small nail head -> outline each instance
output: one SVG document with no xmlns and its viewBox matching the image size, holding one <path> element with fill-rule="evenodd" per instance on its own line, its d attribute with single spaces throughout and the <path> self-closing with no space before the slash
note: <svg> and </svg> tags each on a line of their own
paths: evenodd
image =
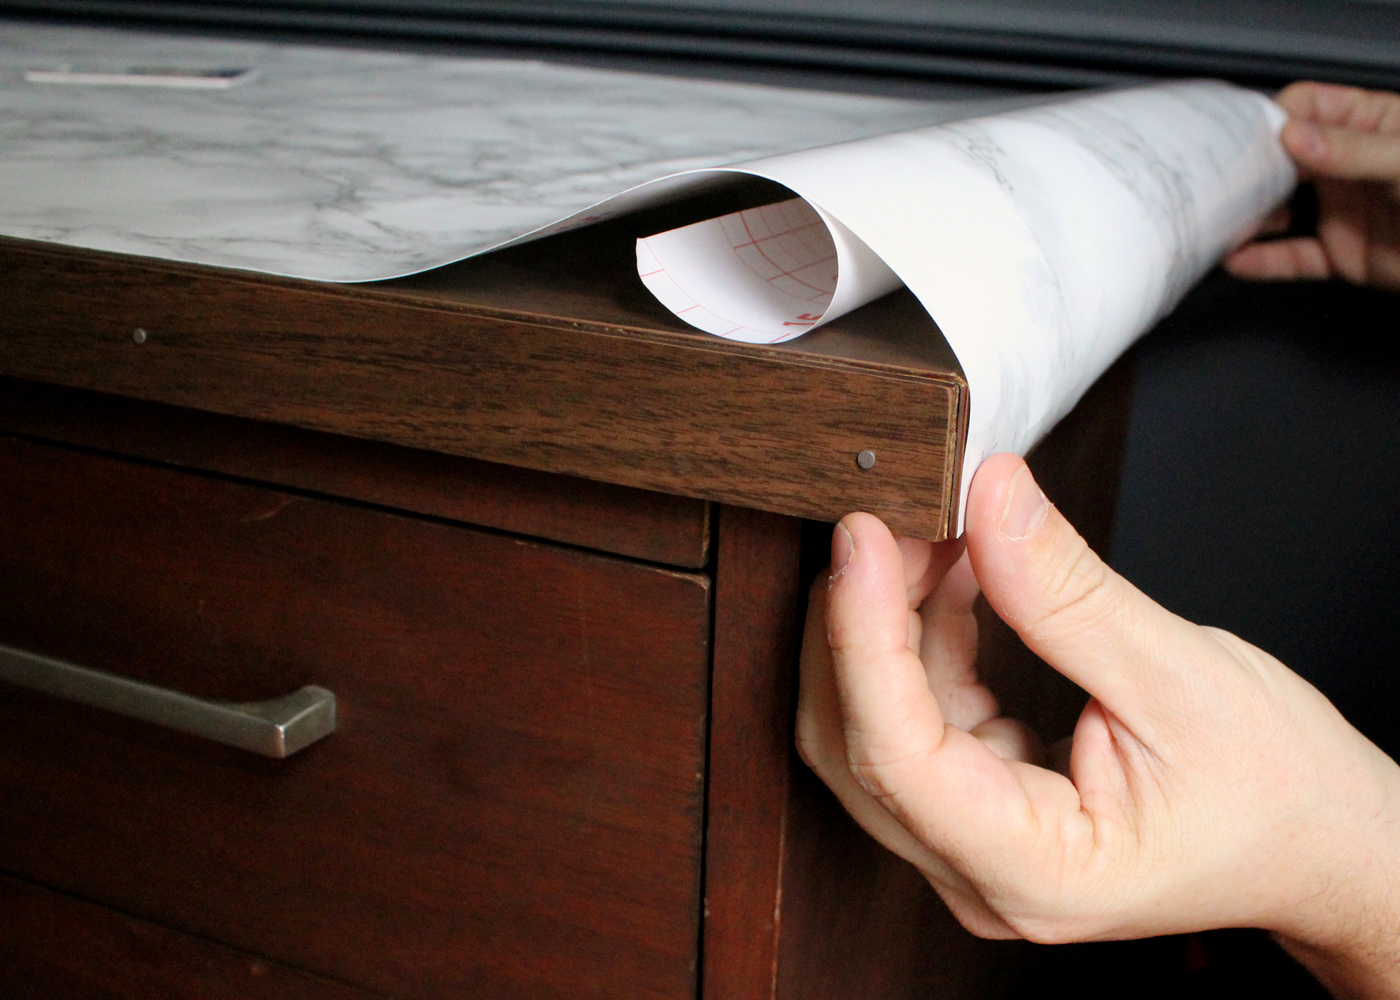
<svg viewBox="0 0 1400 1000">
<path fill-rule="evenodd" d="M 136 328 L 132 335 L 132 339 L 137 345 L 144 344 L 146 341 L 148 336 L 147 331 L 142 328 Z"/>
<path fill-rule="evenodd" d="M 874 450 L 866 449 L 859 452 L 856 458 L 858 466 L 863 470 L 870 470 L 876 463 L 876 455 Z"/>
</svg>

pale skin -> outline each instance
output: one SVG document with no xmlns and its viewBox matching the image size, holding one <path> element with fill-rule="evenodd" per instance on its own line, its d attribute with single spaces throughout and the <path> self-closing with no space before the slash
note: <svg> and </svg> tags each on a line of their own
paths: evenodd
<svg viewBox="0 0 1400 1000">
<path fill-rule="evenodd" d="M 1400 291 L 1400 95 L 1303 81 L 1287 87 L 1275 99 L 1290 116 L 1279 138 L 1296 163 L 1302 179 L 1314 183 L 1320 203 L 1316 236 L 1251 243 L 1227 256 L 1223 266 L 1238 277 L 1267 280 L 1340 278 L 1350 282 Z M 1287 216 L 1279 215 L 1265 228 L 1287 228 Z"/>
<path fill-rule="evenodd" d="M 1271 656 L 1226 632 L 1196 625 L 1167 612 L 1107 567 L 1043 495 L 1022 459 L 1002 453 L 983 462 L 970 487 L 964 539 L 936 544 L 895 537 L 868 513 L 847 515 L 833 534 L 832 566 L 813 587 L 803 648 L 797 729 L 799 752 L 869 833 L 920 869 L 964 926 L 980 936 L 1054 942 L 1131 938 L 1223 927 L 1266 928 L 1338 997 L 1400 998 L 1400 767 L 1355 730 L 1318 691 Z M 1400 97 L 1299 83 L 1279 96 L 1295 120 L 1284 130 L 1284 143 L 1320 188 L 1318 237 L 1250 245 L 1231 255 L 1230 270 L 1256 278 L 1334 277 L 1400 288 Z M 977 626 L 972 607 L 979 593 L 1040 657 L 1091 695 L 1069 745 L 1046 750 L 1024 724 L 1000 716 L 995 697 L 976 677 Z"/>
</svg>

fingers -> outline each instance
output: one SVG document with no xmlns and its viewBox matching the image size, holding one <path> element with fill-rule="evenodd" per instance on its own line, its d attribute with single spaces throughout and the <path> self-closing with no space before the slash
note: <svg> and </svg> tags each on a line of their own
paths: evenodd
<svg viewBox="0 0 1400 1000">
<path fill-rule="evenodd" d="M 1385 284 L 1383 264 L 1386 244 L 1394 239 L 1386 240 L 1384 220 L 1395 212 L 1395 203 L 1383 192 L 1375 190 L 1377 185 L 1318 180 L 1317 185 L 1319 201 L 1318 239 L 1326 255 L 1333 274 L 1355 284 Z"/>
<path fill-rule="evenodd" d="M 920 607 L 922 641 L 919 648 L 929 686 L 937 700 L 946 723 L 968 731 L 996 717 L 999 705 L 989 689 L 979 683 L 975 667 L 978 641 L 978 627 L 973 608 L 980 589 L 965 553 Z"/>
<path fill-rule="evenodd" d="M 1031 803 L 1005 760 L 987 742 L 946 723 L 920 659 L 907 645 L 905 593 L 898 549 L 886 526 L 870 515 L 852 514 L 842 521 L 848 532 L 837 531 L 833 545 L 833 565 L 838 567 L 828 592 L 826 628 L 848 766 L 860 787 L 935 855 L 953 861 L 955 868 L 984 852 L 1008 849 L 1008 842 L 1019 842 L 1033 825 Z M 993 728 L 987 732 L 1003 753 L 1031 755 L 1009 730 Z"/>
<path fill-rule="evenodd" d="M 910 646 L 909 602 L 901 551 L 887 528 L 871 514 L 851 514 L 838 525 L 833 537 L 831 586 L 828 599 L 826 629 L 845 726 L 847 750 L 853 767 L 876 767 L 929 756 L 942 742 L 944 721 L 918 655 Z"/>
<path fill-rule="evenodd" d="M 951 566 L 958 561 L 964 550 L 962 539 L 950 539 L 941 543 L 932 543 L 902 536 L 895 541 L 903 561 L 907 602 L 910 609 L 916 609 L 941 582 Z"/>
<path fill-rule="evenodd" d="M 1237 277 L 1253 280 L 1321 280 L 1333 276 L 1332 268 L 1321 242 L 1315 237 L 1300 238 L 1247 244 L 1226 256 L 1222 263 L 1226 271 Z"/>
<path fill-rule="evenodd" d="M 1190 671 L 1192 653 L 1204 658 L 1202 637 L 1194 627 L 1161 608 L 1106 566 L 1040 491 L 1024 462 L 1012 454 L 998 454 L 986 460 L 975 475 L 968 500 L 967 541 L 971 563 L 994 610 L 1018 632 L 1029 648 L 1105 704 L 1143 738 L 1151 737 L 1162 719 L 1190 712 L 1201 682 Z"/>
<path fill-rule="evenodd" d="M 1345 86 L 1305 81 L 1290 85 L 1276 96 L 1275 100 L 1292 118 L 1330 127 L 1341 127 L 1373 132 L 1400 132 L 1400 95 Z"/>
<path fill-rule="evenodd" d="M 1226 257 L 1222 266 L 1237 277 L 1258 280 L 1320 279 L 1335 277 L 1357 284 L 1369 284 L 1377 287 L 1400 288 L 1400 201 L 1376 184 L 1321 179 L 1317 183 L 1319 202 L 1317 236 L 1248 244 Z"/>
<path fill-rule="evenodd" d="M 956 562 L 964 550 L 961 538 L 947 540 L 939 544 L 903 537 L 895 541 L 903 560 L 909 623 L 908 642 L 910 649 L 919 652 L 926 633 L 926 625 L 920 612 L 920 607 L 930 601 L 930 592 L 936 592 L 942 585 L 949 566 Z M 845 526 L 838 526 L 837 532 L 846 532 Z"/>
<path fill-rule="evenodd" d="M 1293 120 L 1286 123 L 1280 134 L 1280 140 L 1286 150 L 1297 162 L 1305 175 L 1338 179 L 1389 182 L 1400 180 L 1400 133 L 1371 133 L 1343 127 L 1322 126 L 1311 122 Z"/>
<path fill-rule="evenodd" d="M 1400 95 L 1304 81 L 1284 89 L 1275 100 L 1290 116 L 1280 132 L 1280 141 L 1299 168 L 1300 177 L 1315 182 L 1319 199 L 1316 237 L 1250 243 L 1229 254 L 1223 262 L 1226 270 L 1242 279 L 1271 280 L 1342 278 L 1353 283 L 1400 288 L 1400 137 Z"/>
<path fill-rule="evenodd" d="M 827 584 L 825 578 L 818 578 L 811 591 L 801 656 L 799 695 L 796 725 L 797 747 L 801 758 L 829 787 L 852 817 L 877 840 L 953 890 L 967 891 L 967 884 L 923 845 L 857 783 L 848 763 L 842 716 L 826 634 L 825 614 Z"/>
<path fill-rule="evenodd" d="M 1291 117 L 1280 133 L 1281 142 L 1300 167 L 1302 175 L 1347 180 L 1400 182 L 1400 95 L 1304 81 L 1286 88 L 1275 99 Z"/>
<path fill-rule="evenodd" d="M 1008 718 L 991 718 L 972 729 L 971 734 L 982 740 L 999 758 L 1044 766 L 1046 755 L 1044 744 L 1032 730 L 1019 720 Z"/>
<path fill-rule="evenodd" d="M 987 906 L 967 880 L 919 839 L 859 783 L 850 768 L 825 621 L 827 578 L 820 577 L 812 588 L 802 649 L 797 725 L 797 747 L 802 758 L 829 787 L 852 817 L 882 844 L 918 867 L 966 927 L 981 936 L 1000 938 L 1017 936 Z"/>
</svg>

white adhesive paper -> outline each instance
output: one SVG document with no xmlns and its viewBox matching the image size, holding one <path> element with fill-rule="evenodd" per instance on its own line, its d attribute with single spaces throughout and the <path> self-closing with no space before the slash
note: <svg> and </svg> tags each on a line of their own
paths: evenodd
<svg viewBox="0 0 1400 1000">
<path fill-rule="evenodd" d="M 1172 308 L 1189 287 L 1292 189 L 1296 175 L 1276 136 L 1285 116 L 1272 102 L 1255 93 L 1212 81 L 1192 81 L 1076 97 L 1061 102 L 747 163 L 733 169 L 778 181 L 801 197 L 781 205 L 744 212 L 638 240 L 638 267 L 644 281 L 678 316 L 709 332 L 750 342 L 786 340 L 887 292 L 896 275 L 921 301 L 949 341 L 968 380 L 970 413 L 961 501 L 980 460 L 997 451 L 1027 452 L 1132 341 Z M 801 239 L 767 234 L 800 226 Z"/>
<path fill-rule="evenodd" d="M 637 241 L 638 272 L 644 284 L 666 306 L 692 326 L 726 338 L 763 344 L 785 341 L 900 287 L 900 279 L 840 222 L 802 199 L 791 200 L 738 212 Z"/>
<path fill-rule="evenodd" d="M 1019 103 L 1021 109 L 986 113 L 996 102 L 919 101 L 672 78 L 511 60 L 460 58 L 190 38 L 98 29 L 0 24 L 0 234 L 329 281 L 375 280 L 409 274 L 693 193 L 739 172 L 786 185 L 797 198 L 641 240 L 637 249 L 641 279 L 676 314 L 704 331 L 746 341 L 771 342 L 796 336 L 905 284 L 919 298 L 950 342 L 969 382 L 970 410 L 965 470 L 996 450 L 1027 451 L 1129 343 L 1174 305 L 1187 288 L 1290 189 L 1295 176 L 1275 137 L 1283 114 L 1262 96 L 1223 84 L 1203 81 Z"/>
<path fill-rule="evenodd" d="M 0 234 L 318 280 L 367 281 L 402 276 L 654 203 L 704 181 L 697 177 L 647 184 L 691 169 L 720 166 L 968 116 L 967 102 L 914 100 L 669 77 L 522 60 L 469 58 L 185 37 L 103 29 L 0 23 Z"/>
</svg>

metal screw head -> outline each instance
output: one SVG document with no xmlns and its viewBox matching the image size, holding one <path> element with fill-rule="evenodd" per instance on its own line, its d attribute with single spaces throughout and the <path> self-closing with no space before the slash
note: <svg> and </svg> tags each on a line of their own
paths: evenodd
<svg viewBox="0 0 1400 1000">
<path fill-rule="evenodd" d="M 144 344 L 146 341 L 148 336 L 147 332 L 142 328 L 136 328 L 132 335 L 132 339 L 137 345 Z"/>
<path fill-rule="evenodd" d="M 859 452 L 856 458 L 858 466 L 863 470 L 870 470 L 876 463 L 876 455 L 874 450 L 866 449 Z"/>
</svg>

